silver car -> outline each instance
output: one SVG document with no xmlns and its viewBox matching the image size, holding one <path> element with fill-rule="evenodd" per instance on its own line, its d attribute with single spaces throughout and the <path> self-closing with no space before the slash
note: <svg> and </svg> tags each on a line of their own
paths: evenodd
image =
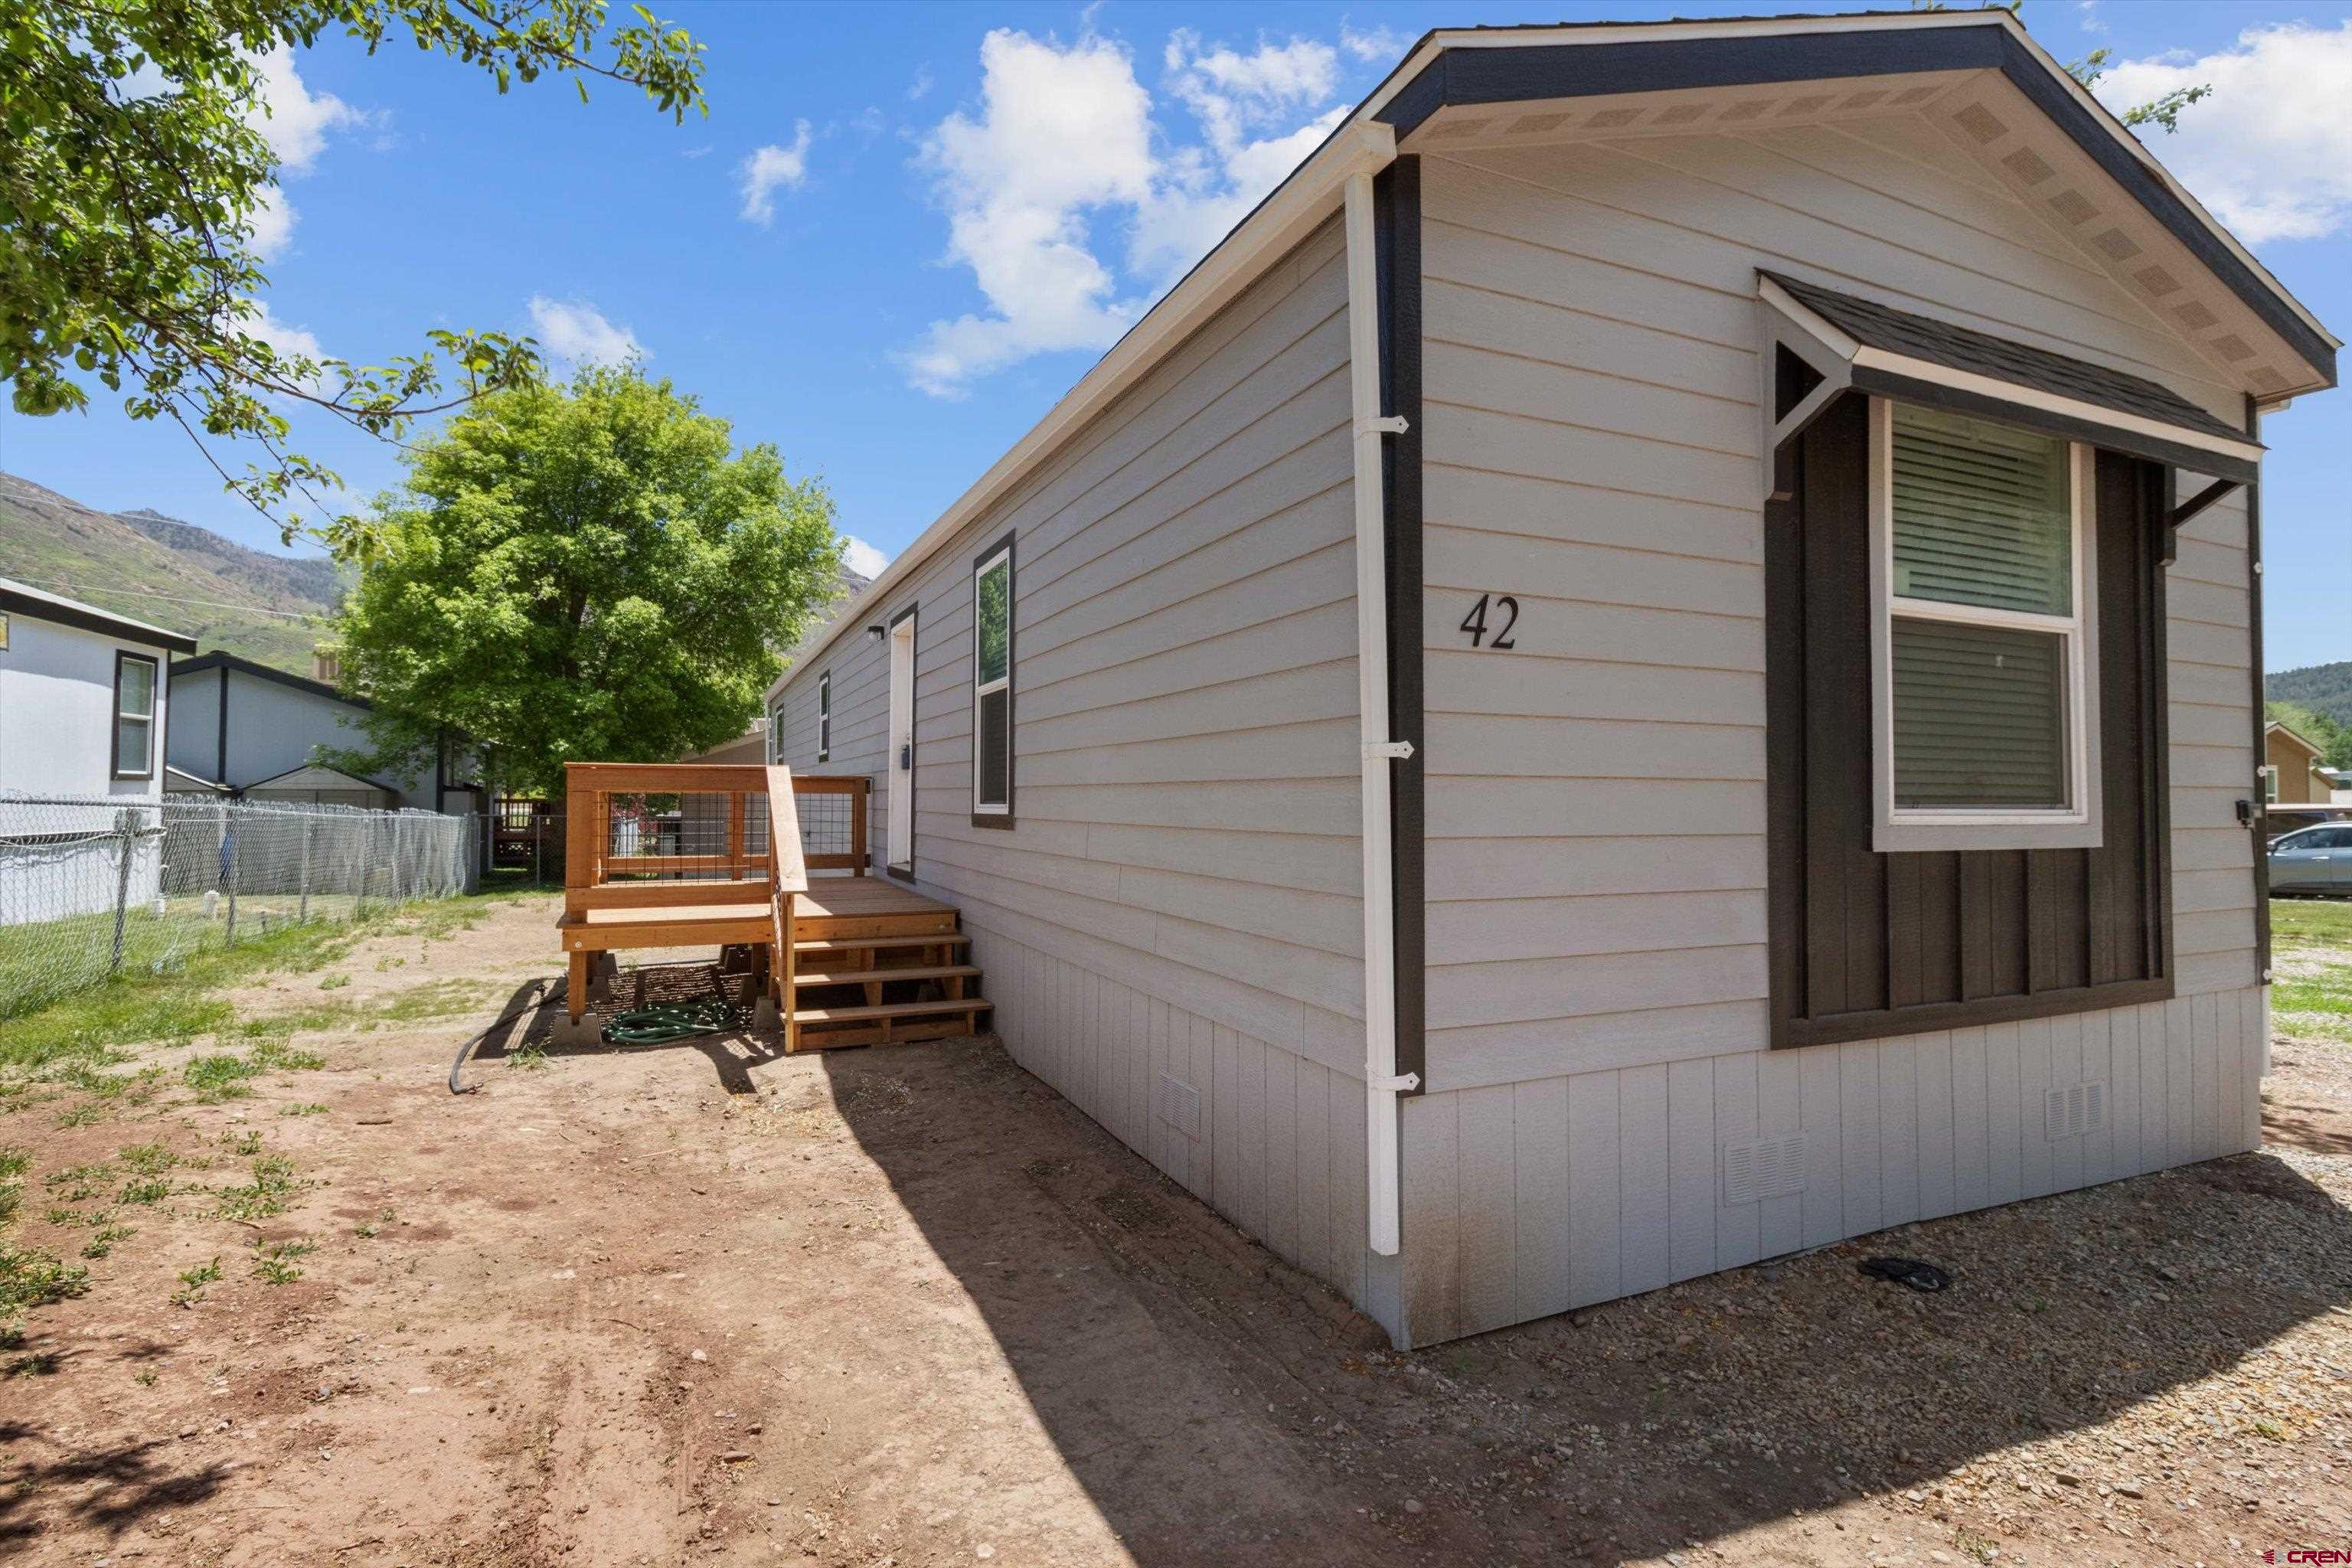
<svg viewBox="0 0 2352 1568">
<path fill-rule="evenodd" d="M 2352 896 L 2352 824 L 2324 824 L 2284 834 L 2271 843 L 2268 858 L 2270 887 L 2273 892 Z"/>
</svg>

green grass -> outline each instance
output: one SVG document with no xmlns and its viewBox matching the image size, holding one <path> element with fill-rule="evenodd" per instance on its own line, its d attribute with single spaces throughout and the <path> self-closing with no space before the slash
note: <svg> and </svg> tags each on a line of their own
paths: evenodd
<svg viewBox="0 0 2352 1568">
<path fill-rule="evenodd" d="M 422 943 L 436 942 L 475 927 L 492 900 L 487 894 L 379 908 L 354 921 L 281 926 L 241 940 L 235 948 L 207 948 L 160 974 L 127 963 L 123 973 L 10 1018 L 0 1018 L 0 1072 L 51 1072 L 78 1064 L 84 1071 L 121 1060 L 121 1047 L 146 1041 L 175 1046 L 231 1032 L 280 1036 L 309 1022 L 308 1013 L 239 1025 L 229 1004 L 217 994 L 261 973 L 313 973 L 341 961 L 362 941 L 386 935 L 414 936 Z M 12 963 L 36 961 L 35 949 L 12 949 L 0 940 L 0 1015 L 16 991 L 8 979 Z M 10 928 L 21 933 L 47 928 Z"/>
<path fill-rule="evenodd" d="M 2273 947 L 2273 1016 L 2283 1034 L 2352 1047 L 2352 903 L 2301 900 L 2273 900 L 2271 904 Z"/>
</svg>

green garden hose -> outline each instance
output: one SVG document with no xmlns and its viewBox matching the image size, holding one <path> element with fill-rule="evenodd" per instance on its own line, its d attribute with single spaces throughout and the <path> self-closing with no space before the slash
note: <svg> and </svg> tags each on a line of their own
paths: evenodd
<svg viewBox="0 0 2352 1568">
<path fill-rule="evenodd" d="M 707 997 L 692 1001 L 663 1004 L 616 1014 L 604 1030 L 604 1040 L 614 1045 L 657 1045 L 704 1035 L 737 1031 L 749 1026 L 750 1010 L 718 997 Z"/>
</svg>

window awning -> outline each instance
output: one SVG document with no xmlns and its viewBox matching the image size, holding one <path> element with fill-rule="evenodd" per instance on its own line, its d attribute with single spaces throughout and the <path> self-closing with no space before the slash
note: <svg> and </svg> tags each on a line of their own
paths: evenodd
<svg viewBox="0 0 2352 1568">
<path fill-rule="evenodd" d="M 2152 381 L 1768 272 L 1759 272 L 1759 295 L 1773 319 L 1765 372 L 1773 447 L 1799 431 L 1837 394 L 1848 389 L 2015 423 L 2240 485 L 2256 480 L 2262 443 Z"/>
</svg>

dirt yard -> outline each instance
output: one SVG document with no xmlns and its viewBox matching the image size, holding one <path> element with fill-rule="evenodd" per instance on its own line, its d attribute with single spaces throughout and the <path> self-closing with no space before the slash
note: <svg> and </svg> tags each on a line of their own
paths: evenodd
<svg viewBox="0 0 2352 1568">
<path fill-rule="evenodd" d="M 1410 1355 L 1168 1183 L 984 1040 L 774 1058 L 748 1038 L 575 1056 L 492 1049 L 453 1098 L 443 1080 L 456 1047 L 550 971 L 551 903 L 485 903 L 474 929 L 371 939 L 320 971 L 247 983 L 231 997 L 239 1018 L 268 1021 L 236 1078 L 215 1041 L 144 1048 L 115 1070 L 163 1069 L 111 1099 L 58 1080 L 8 1097 L 0 1145 L 24 1154 L 10 1254 L 19 1284 L 44 1254 L 89 1273 L 30 1311 L 0 1368 L 0 1554 L 33 1563 L 474 1564 L 1259 1564 L 1590 1563 L 2226 1564 L 2352 1539 L 2352 1158 L 2332 1134 L 2352 1113 L 2341 1041 L 2282 1046 L 2278 1062 L 2326 1065 L 2271 1089 L 2298 1109 L 2264 1153 L 1946 1221 Z M 1859 1276 L 1854 1259 L 1888 1250 L 1936 1259 L 1957 1279 L 1927 1297 Z"/>
</svg>

